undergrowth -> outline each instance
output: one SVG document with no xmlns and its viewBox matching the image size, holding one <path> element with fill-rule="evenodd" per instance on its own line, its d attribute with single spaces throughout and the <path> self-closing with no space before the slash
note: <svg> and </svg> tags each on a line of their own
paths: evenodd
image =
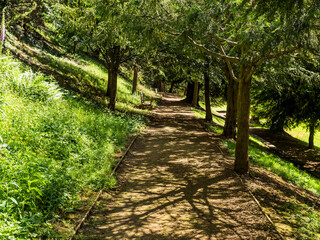
<svg viewBox="0 0 320 240">
<path fill-rule="evenodd" d="M 65 93 L 55 82 L 53 78 L 33 71 L 8 56 L 3 56 L 0 60 L 0 73 L 2 77 L 0 96 L 0 157 L 1 161 L 0 170 L 0 239 L 23 239 L 57 237 L 52 229 L 52 223 L 64 212 L 72 211 L 75 203 L 79 201 L 77 196 L 87 189 L 96 189 L 107 188 L 115 184 L 115 179 L 110 175 L 114 164 L 114 153 L 123 147 L 128 135 L 139 130 L 146 119 L 137 115 L 130 115 L 119 113 L 115 115 L 82 97 Z"/>
</svg>

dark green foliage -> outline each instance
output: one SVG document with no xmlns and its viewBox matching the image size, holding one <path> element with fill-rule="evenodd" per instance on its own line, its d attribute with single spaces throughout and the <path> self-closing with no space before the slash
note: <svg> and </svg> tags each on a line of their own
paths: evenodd
<svg viewBox="0 0 320 240">
<path fill-rule="evenodd" d="M 290 127 L 305 121 L 309 126 L 313 121 L 317 126 L 320 116 L 320 87 L 318 67 L 315 63 L 303 61 L 298 61 L 294 60 L 286 63 L 289 64 L 277 68 L 273 67 L 268 68 L 263 74 L 263 76 L 253 83 L 253 109 L 255 113 L 262 118 L 268 119 L 266 125 L 272 127 L 270 128 L 280 125 L 280 130 L 284 127 Z"/>
</svg>

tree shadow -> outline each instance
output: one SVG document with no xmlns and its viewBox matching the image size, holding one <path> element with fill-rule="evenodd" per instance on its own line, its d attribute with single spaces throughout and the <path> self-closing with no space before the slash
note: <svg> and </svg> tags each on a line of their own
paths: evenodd
<svg viewBox="0 0 320 240">
<path fill-rule="evenodd" d="M 275 147 L 269 150 L 282 158 L 283 158 L 293 163 L 297 166 L 304 170 L 305 170 L 314 176 L 320 178 L 320 154 L 316 154 L 315 152 L 307 150 L 307 144 L 304 142 L 296 138 L 285 132 L 276 133 L 271 131 L 267 129 L 259 128 L 251 128 L 250 132 L 260 137 L 270 143 Z"/>
<path fill-rule="evenodd" d="M 78 239 L 268 239 L 279 239 L 256 205 L 250 197 L 232 169 L 232 160 L 225 158 L 218 147 L 219 139 L 205 132 L 201 124 L 183 102 L 170 99 L 168 103 L 164 102 L 157 114 L 160 115 L 149 126 L 147 130 L 137 139 L 119 170 L 119 184 L 117 190 L 109 195 L 105 194 L 88 222 L 81 231 Z"/>
</svg>

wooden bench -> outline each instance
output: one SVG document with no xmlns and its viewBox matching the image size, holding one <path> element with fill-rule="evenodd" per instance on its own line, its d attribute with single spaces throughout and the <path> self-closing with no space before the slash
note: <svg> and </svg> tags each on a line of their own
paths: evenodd
<svg viewBox="0 0 320 240">
<path fill-rule="evenodd" d="M 140 105 L 142 109 L 149 107 L 151 111 L 152 107 L 152 103 L 154 99 L 153 98 L 145 99 L 143 93 L 140 93 L 141 97 L 141 105 Z"/>
</svg>

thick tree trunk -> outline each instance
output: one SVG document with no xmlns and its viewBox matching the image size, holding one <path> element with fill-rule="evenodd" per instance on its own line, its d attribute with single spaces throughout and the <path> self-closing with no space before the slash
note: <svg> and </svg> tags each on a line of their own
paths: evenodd
<svg viewBox="0 0 320 240">
<path fill-rule="evenodd" d="M 137 89 L 138 81 L 138 68 L 136 67 L 134 67 L 133 83 L 132 88 L 132 94 L 136 93 Z"/>
<path fill-rule="evenodd" d="M 113 111 L 115 111 L 116 96 L 117 90 L 117 75 L 118 69 L 116 68 L 110 68 L 109 70 L 109 74 L 110 88 L 108 88 L 109 90 L 110 97 L 109 108 Z"/>
<path fill-rule="evenodd" d="M 192 106 L 197 107 L 198 105 L 198 100 L 199 90 L 198 92 L 199 88 L 199 83 L 197 79 L 194 84 L 193 98 L 192 102 Z"/>
<path fill-rule="evenodd" d="M 190 104 L 194 103 L 193 102 L 194 90 L 195 86 L 195 82 L 188 82 L 186 97 L 185 101 Z M 197 105 L 195 106 L 199 106 L 199 94 L 201 87 L 202 86 L 198 84 L 198 88 L 197 101 Z"/>
<path fill-rule="evenodd" d="M 227 101 L 227 109 L 225 123 L 223 132 L 223 136 L 227 138 L 231 138 L 235 139 L 236 135 L 237 115 L 237 106 L 238 90 L 238 86 L 239 84 L 231 77 L 229 73 L 226 73 L 227 78 L 228 80 Z"/>
<path fill-rule="evenodd" d="M 308 149 L 314 149 L 314 143 L 315 127 L 315 121 L 313 121 L 310 123 L 309 130 L 309 140 Z"/>
<path fill-rule="evenodd" d="M 240 174 L 248 173 L 249 167 L 248 154 L 249 136 L 249 124 L 250 104 L 251 76 L 249 77 L 244 73 L 242 73 L 239 82 L 238 106 L 238 115 L 237 113 L 238 126 L 236 146 L 235 158 L 235 171 Z"/>
<path fill-rule="evenodd" d="M 210 100 L 210 87 L 209 70 L 209 64 L 204 72 L 205 95 L 205 99 L 206 115 L 206 121 L 211 122 L 212 122 L 212 116 Z"/>
</svg>

